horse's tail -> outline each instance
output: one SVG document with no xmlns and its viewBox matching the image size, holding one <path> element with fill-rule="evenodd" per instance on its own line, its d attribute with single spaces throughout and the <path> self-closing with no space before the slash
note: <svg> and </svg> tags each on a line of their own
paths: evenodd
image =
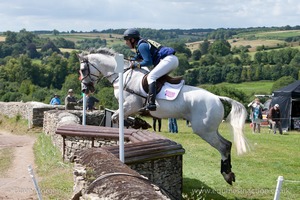
<svg viewBox="0 0 300 200">
<path fill-rule="evenodd" d="M 245 107 L 239 102 L 230 98 L 221 96 L 219 96 L 220 99 L 228 102 L 231 103 L 232 107 L 231 111 L 228 116 L 227 119 L 229 121 L 233 131 L 234 138 L 234 142 L 236 146 L 238 156 L 239 155 L 245 153 L 249 148 L 249 147 L 248 143 L 244 135 L 244 129 L 245 121 L 247 117 L 247 111 Z"/>
</svg>

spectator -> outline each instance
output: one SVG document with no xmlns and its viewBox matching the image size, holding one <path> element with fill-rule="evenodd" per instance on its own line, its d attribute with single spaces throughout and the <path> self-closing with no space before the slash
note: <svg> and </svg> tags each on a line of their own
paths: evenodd
<svg viewBox="0 0 300 200">
<path fill-rule="evenodd" d="M 281 118 L 281 114 L 280 109 L 278 104 L 275 104 L 270 110 L 268 116 L 268 121 L 270 124 L 272 128 L 274 134 L 276 134 L 276 126 L 278 129 L 280 134 L 282 134 Z"/>
<path fill-rule="evenodd" d="M 61 102 L 59 97 L 56 93 L 52 99 L 51 98 L 50 105 L 60 105 L 61 103 Z"/>
<path fill-rule="evenodd" d="M 178 133 L 178 129 L 177 122 L 176 118 L 170 118 L 168 119 L 169 127 L 169 132 L 174 133 Z"/>
<path fill-rule="evenodd" d="M 261 127 L 262 114 L 263 106 L 258 98 L 255 98 L 255 100 L 248 104 L 248 107 L 251 107 L 250 117 L 252 121 L 252 131 L 254 134 L 257 130 L 258 133 L 260 133 Z"/>
<path fill-rule="evenodd" d="M 158 121 L 158 131 L 161 132 L 161 118 L 159 118 L 153 117 L 153 128 L 155 132 L 156 130 L 156 121 Z"/>
<path fill-rule="evenodd" d="M 97 101 L 98 104 L 99 100 L 93 96 L 92 97 L 90 93 L 88 94 L 86 94 L 86 110 L 91 111 L 92 111 L 96 108 L 94 106 Z M 77 102 L 78 103 L 82 103 L 83 101 L 83 99 L 82 99 Z"/>
<path fill-rule="evenodd" d="M 65 99 L 65 109 L 68 110 L 73 110 L 75 109 L 75 105 L 77 105 L 77 103 L 76 99 L 73 95 L 73 91 L 74 90 L 70 89 L 68 90 L 68 94 Z"/>
</svg>

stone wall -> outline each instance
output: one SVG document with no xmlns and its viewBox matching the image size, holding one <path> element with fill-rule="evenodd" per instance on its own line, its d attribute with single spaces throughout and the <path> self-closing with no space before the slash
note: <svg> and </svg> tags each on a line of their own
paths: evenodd
<svg viewBox="0 0 300 200">
<path fill-rule="evenodd" d="M 173 156 L 159 159 L 155 159 L 147 161 L 127 164 L 130 168 L 138 172 L 142 175 L 148 178 L 149 180 L 162 188 L 172 195 L 172 199 L 181 199 L 182 189 L 182 172 L 183 168 L 182 163 L 182 155 L 175 155 Z"/>
<path fill-rule="evenodd" d="M 100 137 L 96 138 L 87 137 L 81 136 L 64 136 L 65 138 L 65 146 L 63 156 L 64 154 L 64 160 L 72 160 L 74 156 L 76 153 L 89 148 L 96 147 L 111 146 L 115 146 L 119 144 L 118 140 L 114 139 L 105 139 Z"/>
<path fill-rule="evenodd" d="M 64 147 L 63 138 L 61 135 L 57 135 L 56 132 L 57 128 L 64 125 L 71 124 L 81 124 L 82 122 L 82 111 L 78 110 L 52 110 L 50 111 L 44 112 L 43 128 L 43 132 L 46 134 L 51 136 L 53 144 L 58 147 L 61 151 L 62 153 L 66 152 Z M 103 119 L 104 117 L 104 112 L 102 111 L 97 110 L 95 111 L 86 113 L 86 124 L 89 125 L 103 125 L 104 121 Z M 69 144 L 71 149 L 74 148 L 80 148 L 80 150 L 84 148 L 85 147 L 90 147 L 91 145 L 90 146 L 91 141 L 87 138 L 83 139 L 76 138 L 68 138 L 69 142 L 67 143 Z M 68 150 L 68 152 L 71 154 L 68 156 L 72 157 L 73 153 Z"/>
<path fill-rule="evenodd" d="M 62 105 L 54 106 L 47 104 L 46 104 L 39 102 L 29 102 L 25 103 L 21 102 L 0 102 L 0 113 L 11 118 L 19 115 L 20 116 L 24 119 L 28 120 L 29 126 L 29 128 L 38 127 L 43 127 L 44 112 L 46 111 L 53 110 L 64 110 L 64 106 Z"/>
<path fill-rule="evenodd" d="M 106 130 L 98 125 L 104 125 L 105 121 L 104 111 L 95 111 L 86 113 L 86 125 L 94 125 L 99 133 L 98 128 L 105 131 L 110 131 L 104 134 L 97 136 L 91 135 L 87 138 L 85 134 L 73 136 L 70 135 L 56 134 L 56 130 L 60 127 L 66 125 L 74 126 L 82 123 L 82 110 L 64 110 L 64 106 L 53 106 L 37 102 L 29 102 L 25 103 L 19 102 L 10 102 L 8 103 L 0 102 L 0 113 L 9 117 L 21 116 L 23 118 L 28 120 L 31 128 L 36 126 L 43 127 L 43 132 L 51 137 L 53 144 L 58 147 L 67 160 L 74 156 L 78 152 L 84 151 L 93 147 L 101 147 L 107 150 L 114 154 L 117 159 L 118 155 L 118 140 L 114 131 L 114 137 L 110 137 L 112 129 Z M 181 199 L 182 185 L 182 156 L 185 150 L 178 144 L 152 132 L 132 129 L 131 130 L 125 129 L 125 140 L 127 151 L 125 160 L 127 165 L 132 169 L 144 176 L 150 181 L 161 187 L 169 193 L 171 199 Z M 163 148 L 158 152 L 154 147 L 157 143 Z M 104 147 L 111 148 L 106 149 Z M 131 153 L 129 151 L 131 147 Z"/>
</svg>

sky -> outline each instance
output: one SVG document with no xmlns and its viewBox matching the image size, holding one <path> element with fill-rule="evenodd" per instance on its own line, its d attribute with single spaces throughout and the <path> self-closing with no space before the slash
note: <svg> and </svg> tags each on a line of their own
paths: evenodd
<svg viewBox="0 0 300 200">
<path fill-rule="evenodd" d="M 127 28 L 179 29 L 208 28 L 236 28 L 284 26 L 288 25 L 293 26 L 300 25 L 300 0 L 0 0 L 0 32 L 9 31 L 13 31 L 17 32 L 23 29 L 28 31 L 41 30 L 75 31 L 85 31 Z"/>
</svg>

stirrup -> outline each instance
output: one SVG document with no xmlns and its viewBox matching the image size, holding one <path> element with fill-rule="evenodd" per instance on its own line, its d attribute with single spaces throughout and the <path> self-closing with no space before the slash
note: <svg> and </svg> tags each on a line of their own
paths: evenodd
<svg viewBox="0 0 300 200">
<path fill-rule="evenodd" d="M 146 106 L 148 110 L 152 111 L 156 111 L 156 104 L 149 104 Z"/>
<path fill-rule="evenodd" d="M 141 108 L 141 110 L 140 108 L 138 112 L 141 113 L 143 113 L 151 111 L 156 111 L 156 104 L 147 104 L 147 105 Z"/>
</svg>

